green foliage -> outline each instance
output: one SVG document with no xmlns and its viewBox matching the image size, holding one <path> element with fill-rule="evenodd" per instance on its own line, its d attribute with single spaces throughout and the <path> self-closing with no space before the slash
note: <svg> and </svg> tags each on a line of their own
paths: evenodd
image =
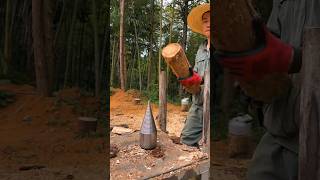
<svg viewBox="0 0 320 180">
<path fill-rule="evenodd" d="M 127 74 L 130 88 L 139 89 L 139 77 L 138 60 L 141 66 L 142 82 L 142 90 L 146 91 L 147 83 L 148 61 L 151 30 L 152 24 L 154 29 L 153 34 L 152 55 L 151 59 L 152 63 L 151 70 L 152 74 L 151 87 L 150 92 L 146 92 L 153 101 L 157 101 L 158 97 L 158 70 L 158 61 L 160 38 L 159 40 L 160 24 L 160 1 L 154 1 L 154 16 L 152 16 L 151 0 L 138 0 L 134 1 L 126 1 L 124 22 L 126 45 L 125 50 L 126 48 Z M 181 10 L 182 1 L 173 1 L 164 7 L 162 17 L 163 32 L 161 41 L 162 47 L 166 46 L 169 42 L 171 36 L 171 42 L 176 42 L 180 43 L 183 35 L 183 24 Z M 200 34 L 193 33 L 188 29 L 188 40 L 186 50 L 186 55 L 193 66 L 196 53 L 200 44 L 204 39 Z M 111 40 L 119 40 L 119 1 L 111 0 Z M 175 76 L 170 69 L 168 77 L 168 101 L 173 102 L 180 102 L 179 91 L 179 84 Z M 189 5 L 189 9 L 204 1 L 197 0 L 199 1 L 192 1 Z M 113 84 L 119 86 L 119 80 L 118 75 L 116 75 Z M 167 69 L 164 59 L 161 63 L 161 69 Z M 135 36 L 134 25 L 135 23 L 138 30 L 136 38 Z M 139 51 L 138 53 L 135 44 L 136 39 L 138 40 Z M 172 32 L 170 35 L 170 29 L 172 23 Z M 139 53 L 139 57 L 135 55 Z"/>
<path fill-rule="evenodd" d="M 155 83 L 150 86 L 150 91 L 148 92 L 149 91 L 144 91 L 143 94 L 144 96 L 148 97 L 149 100 L 154 103 L 158 103 L 159 101 L 159 85 Z"/>
<path fill-rule="evenodd" d="M 53 33 L 52 38 L 54 50 L 54 62 L 56 71 L 54 75 L 55 82 L 54 91 L 61 89 L 64 83 L 65 79 L 67 53 L 70 60 L 66 85 L 70 87 L 77 86 L 83 89 L 94 92 L 95 86 L 95 72 L 94 65 L 95 59 L 93 58 L 95 54 L 94 47 L 93 11 L 92 0 L 80 0 L 74 1 L 59 0 L 52 2 L 52 23 L 52 29 Z M 26 0 L 22 0 L 16 2 L 12 8 L 12 28 L 12 39 L 11 43 L 12 57 L 8 66 L 8 77 L 15 83 L 34 83 L 36 78 L 34 62 L 34 56 L 32 42 L 32 1 Z M 97 16 L 96 15 L 99 48 L 99 52 L 101 68 L 101 83 L 105 85 L 105 78 L 102 74 L 106 74 L 108 67 L 106 64 L 110 54 L 108 50 L 109 44 L 108 36 L 109 24 L 109 1 L 101 0 L 95 0 Z M 4 40 L 2 36 L 0 38 L 0 71 L 3 70 L 2 57 Z M 0 2 L 0 15 L 4 15 L 6 11 L 4 7 L 6 1 Z M 0 33 L 4 35 L 4 26 L 3 21 L 0 21 Z M 77 9 L 74 20 L 73 15 L 74 9 Z M 77 2 L 77 8 L 75 8 L 75 2 Z M 73 29 L 70 25 L 74 24 Z"/>
</svg>

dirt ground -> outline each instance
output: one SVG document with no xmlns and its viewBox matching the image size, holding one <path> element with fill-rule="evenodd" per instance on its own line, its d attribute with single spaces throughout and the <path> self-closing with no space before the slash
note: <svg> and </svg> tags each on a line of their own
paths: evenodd
<svg viewBox="0 0 320 180">
<path fill-rule="evenodd" d="M 214 175 L 214 179 L 219 180 L 246 180 L 245 176 L 250 159 L 249 157 L 243 158 L 229 158 L 228 153 L 228 144 L 227 140 L 223 140 L 225 141 L 220 141 L 214 142 L 212 147 L 214 147 L 210 149 L 212 150 L 214 155 L 212 164 L 213 166 Z"/>
<path fill-rule="evenodd" d="M 33 87 L 28 85 L 1 84 L 0 90 L 4 90 L 15 94 L 15 101 L 4 108 L 0 108 L 0 179 L 12 179 L 16 180 L 27 179 L 80 179 L 106 179 L 105 165 L 106 161 L 105 137 L 99 135 L 103 130 L 98 123 L 97 135 L 82 137 L 78 130 L 77 118 L 82 115 L 88 114 L 89 110 L 96 110 L 97 102 L 94 98 L 81 96 L 79 90 L 75 89 L 69 89 L 59 92 L 56 97 L 42 97 L 38 96 Z"/>
<path fill-rule="evenodd" d="M 13 180 L 30 179 L 38 180 L 46 179 L 50 180 L 77 179 L 81 180 L 84 179 L 106 179 L 106 173 L 105 169 L 106 157 L 105 140 L 103 136 L 103 129 L 99 123 L 97 133 L 89 137 L 83 137 L 78 134 L 77 117 L 86 115 L 97 108 L 97 100 L 91 97 L 81 96 L 78 89 L 68 89 L 60 92 L 54 97 L 45 98 L 38 96 L 33 87 L 28 85 L 1 84 L 0 90 L 11 92 L 15 94 L 15 101 L 4 108 L 0 108 L 0 179 L 9 179 Z M 146 108 L 146 100 L 139 105 L 134 104 L 133 99 L 141 96 L 136 91 L 130 90 L 125 93 L 119 90 L 115 90 L 110 100 L 110 108 L 111 126 L 126 124 L 133 130 L 139 130 Z M 228 180 L 244 180 L 248 159 L 229 159 L 226 154 L 227 143 L 224 141 L 213 143 L 214 156 L 214 169 L 215 179 Z M 181 131 L 183 127 L 187 112 L 181 112 L 180 106 L 168 104 L 168 122 L 167 129 L 170 135 L 180 136 Z M 158 107 L 156 104 L 152 104 L 153 114 L 157 122 Z M 111 163 L 117 164 L 116 159 L 111 159 Z M 137 150 L 134 145 L 131 145 L 133 149 Z"/>
<path fill-rule="evenodd" d="M 124 92 L 118 89 L 114 89 L 113 94 L 110 99 L 110 119 L 111 117 L 110 126 L 116 126 L 124 124 L 128 125 L 130 129 L 136 130 L 140 130 L 140 128 L 144 115 L 147 106 L 147 102 L 143 102 L 139 105 L 134 104 L 134 98 L 142 98 L 138 91 L 134 90 L 130 90 L 126 92 Z M 167 130 L 169 133 L 169 135 L 173 135 L 180 136 L 180 134 L 184 124 L 184 122 L 187 116 L 187 112 L 181 112 L 180 107 L 169 103 L 167 107 L 167 111 L 168 115 L 167 120 Z M 152 109 L 153 115 L 157 124 L 159 123 L 157 118 L 158 114 L 158 104 L 152 104 Z M 158 130 L 160 128 L 157 126 Z"/>
<path fill-rule="evenodd" d="M 113 89 L 113 94 L 110 99 L 110 110 L 111 126 L 115 126 L 126 125 L 131 129 L 135 131 L 139 130 L 142 122 L 147 105 L 146 99 L 139 105 L 134 104 L 134 98 L 143 98 L 137 91 L 131 90 L 124 92 L 117 89 Z M 214 179 L 221 180 L 245 180 L 245 175 L 249 161 L 249 159 L 233 159 L 229 158 L 227 154 L 228 150 L 228 143 L 225 141 L 218 141 L 213 144 L 210 149 L 214 151 Z M 181 131 L 184 125 L 184 122 L 187 116 L 187 112 L 181 112 L 180 106 L 169 104 L 168 105 L 167 129 L 170 135 L 180 136 Z M 110 163 L 114 167 L 111 171 L 118 169 L 117 165 L 121 167 L 121 159 L 117 158 L 111 158 Z M 157 125 L 158 105 L 156 104 L 152 104 L 152 108 L 156 123 Z M 120 137 L 117 135 L 111 134 L 111 138 L 110 141 L 117 144 L 116 138 Z M 127 146 L 134 147 L 132 151 L 137 151 L 136 147 L 138 143 L 130 145 L 128 143 Z M 125 154 L 126 150 L 122 151 L 120 150 L 119 156 L 127 157 Z M 130 176 L 132 177 L 135 175 L 131 172 Z"/>
<path fill-rule="evenodd" d="M 164 178 L 163 174 L 168 174 L 167 178 L 173 175 L 173 171 L 182 167 L 191 167 L 195 163 L 207 159 L 207 155 L 199 150 L 195 149 L 191 152 L 184 150 L 182 145 L 174 144 L 170 139 L 167 134 L 160 131 L 158 131 L 157 136 L 158 141 L 156 149 L 151 150 L 145 150 L 139 147 L 139 132 L 135 132 L 130 134 L 120 135 L 111 134 L 111 143 L 116 144 L 120 151 L 119 152 L 116 157 L 110 160 L 110 170 L 111 180 L 125 179 L 129 180 L 146 179 L 152 177 L 156 179 L 162 179 Z"/>
</svg>

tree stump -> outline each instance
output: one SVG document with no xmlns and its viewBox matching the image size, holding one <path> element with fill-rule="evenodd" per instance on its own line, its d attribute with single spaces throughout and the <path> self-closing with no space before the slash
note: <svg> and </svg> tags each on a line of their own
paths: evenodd
<svg viewBox="0 0 320 180">
<path fill-rule="evenodd" d="M 79 117 L 78 120 L 79 130 L 82 134 L 83 133 L 95 132 L 97 127 L 97 120 L 96 118 L 88 117 Z"/>
<path fill-rule="evenodd" d="M 134 104 L 137 105 L 141 104 L 141 99 L 139 98 L 135 98 L 134 100 Z"/>
</svg>

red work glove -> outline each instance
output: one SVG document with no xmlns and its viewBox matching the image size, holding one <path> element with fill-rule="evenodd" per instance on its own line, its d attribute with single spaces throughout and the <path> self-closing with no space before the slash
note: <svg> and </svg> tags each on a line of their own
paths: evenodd
<svg viewBox="0 0 320 180">
<path fill-rule="evenodd" d="M 262 24 L 262 28 L 264 39 L 264 43 L 263 47 L 258 48 L 252 51 L 237 53 L 226 53 L 216 52 L 215 57 L 222 66 L 230 70 L 230 73 L 234 75 L 237 80 L 247 82 L 258 80 L 267 75 L 275 73 L 288 73 L 289 67 L 293 58 L 293 49 L 290 45 L 286 44 L 276 37 Z"/>
<path fill-rule="evenodd" d="M 189 77 L 185 78 L 178 78 L 179 81 L 183 86 L 188 87 L 195 85 L 200 85 L 202 81 L 202 79 L 200 75 L 197 72 L 193 71 L 190 67 L 189 70 L 191 75 Z"/>
</svg>

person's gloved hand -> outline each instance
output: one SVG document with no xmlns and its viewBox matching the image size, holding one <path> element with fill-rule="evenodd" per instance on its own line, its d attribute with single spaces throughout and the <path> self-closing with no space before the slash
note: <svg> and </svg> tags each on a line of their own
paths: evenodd
<svg viewBox="0 0 320 180">
<path fill-rule="evenodd" d="M 264 42 L 263 46 L 247 52 L 235 53 L 215 52 L 214 56 L 217 61 L 225 68 L 229 70 L 231 74 L 235 76 L 235 78 L 241 82 L 248 82 L 258 80 L 264 77 L 269 74 L 280 73 L 288 73 L 289 67 L 293 58 L 293 49 L 290 45 L 286 44 L 276 37 L 267 29 L 265 25 L 261 24 L 262 28 L 260 28 L 264 37 Z"/>
<path fill-rule="evenodd" d="M 190 76 L 185 78 L 178 78 L 179 81 L 182 85 L 186 87 L 190 87 L 196 85 L 200 85 L 202 81 L 202 79 L 200 75 L 196 72 L 191 69 L 193 68 L 189 68 L 190 74 Z"/>
</svg>

